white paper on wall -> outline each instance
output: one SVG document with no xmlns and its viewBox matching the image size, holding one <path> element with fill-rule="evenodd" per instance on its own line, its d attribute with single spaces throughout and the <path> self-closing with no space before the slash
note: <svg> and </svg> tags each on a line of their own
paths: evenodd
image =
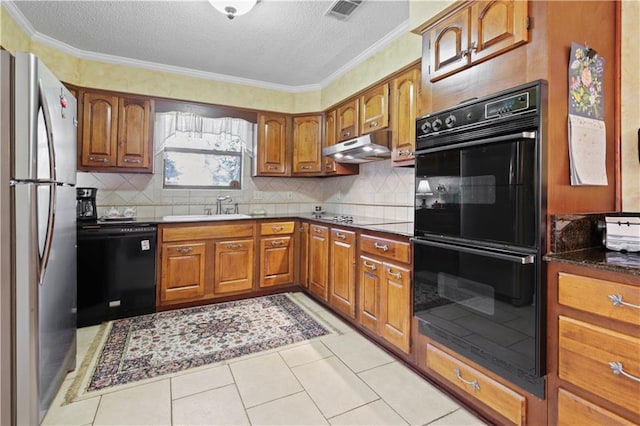
<svg viewBox="0 0 640 426">
<path fill-rule="evenodd" d="M 608 184 L 606 170 L 606 129 L 604 121 L 594 119 L 570 114 L 568 126 L 569 128 L 569 144 L 571 185 L 596 185 L 605 186 Z"/>
</svg>

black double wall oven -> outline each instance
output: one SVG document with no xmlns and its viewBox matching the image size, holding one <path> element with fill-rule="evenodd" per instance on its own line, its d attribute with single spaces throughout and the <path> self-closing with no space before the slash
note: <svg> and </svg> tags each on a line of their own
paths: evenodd
<svg viewBox="0 0 640 426">
<path fill-rule="evenodd" d="M 542 156 L 541 126 L 545 96 L 545 82 L 538 81 L 417 118 L 415 205 L 414 266 L 414 314 L 419 320 L 419 332 L 467 357 L 533 394 L 544 399 L 545 351 L 543 268 L 541 257 L 545 244 Z"/>
</svg>

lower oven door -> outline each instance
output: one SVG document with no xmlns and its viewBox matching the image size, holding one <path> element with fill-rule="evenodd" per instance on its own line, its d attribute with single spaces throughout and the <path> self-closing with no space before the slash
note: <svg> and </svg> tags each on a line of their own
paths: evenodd
<svg viewBox="0 0 640 426">
<path fill-rule="evenodd" d="M 414 314 L 419 320 L 419 331 L 532 393 L 544 398 L 544 353 L 540 282 L 540 261 L 538 253 L 488 249 L 471 244 L 455 244 L 439 240 L 415 239 L 414 240 Z"/>
</svg>

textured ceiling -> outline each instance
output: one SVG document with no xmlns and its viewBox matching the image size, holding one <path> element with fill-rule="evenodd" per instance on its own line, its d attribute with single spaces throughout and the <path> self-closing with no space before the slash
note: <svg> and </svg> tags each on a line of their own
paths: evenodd
<svg viewBox="0 0 640 426">
<path fill-rule="evenodd" d="M 29 1 L 12 1 L 36 34 L 65 44 L 81 51 L 85 57 L 94 54 L 110 55 L 119 59 L 141 61 L 251 80 L 257 83 L 299 87 L 325 84 L 361 54 L 384 40 L 390 40 L 401 28 L 405 33 L 409 12 L 408 0 L 385 1 L 365 0 L 346 22 L 324 15 L 333 1 L 291 1 L 261 0 L 250 13 L 230 20 L 205 1 Z"/>
</svg>

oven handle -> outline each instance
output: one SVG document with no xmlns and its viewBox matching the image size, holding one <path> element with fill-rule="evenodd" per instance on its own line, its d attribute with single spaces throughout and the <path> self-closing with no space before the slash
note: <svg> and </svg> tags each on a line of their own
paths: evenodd
<svg viewBox="0 0 640 426">
<path fill-rule="evenodd" d="M 416 151 L 414 154 L 416 156 L 428 153 L 431 153 L 448 150 L 487 144 L 501 142 L 517 139 L 535 139 L 538 133 L 534 131 L 530 131 L 528 132 L 522 132 L 500 136 L 458 143 L 453 145 L 440 146 Z"/>
<path fill-rule="evenodd" d="M 524 265 L 529 264 L 534 264 L 536 257 L 535 255 L 527 255 L 523 256 L 501 253 L 468 247 L 453 245 L 450 244 L 424 240 L 415 238 L 411 238 L 411 241 L 418 244 L 431 246 L 441 248 L 445 248 L 467 253 L 480 255 L 493 258 L 519 263 Z"/>
</svg>

